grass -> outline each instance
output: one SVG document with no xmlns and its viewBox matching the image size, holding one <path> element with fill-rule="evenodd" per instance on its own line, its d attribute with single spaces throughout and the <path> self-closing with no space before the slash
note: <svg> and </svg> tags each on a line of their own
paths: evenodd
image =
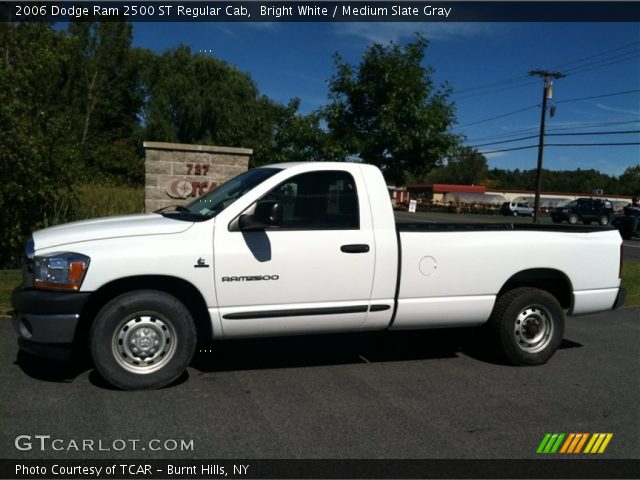
<svg viewBox="0 0 640 480">
<path fill-rule="evenodd" d="M 622 284 L 627 290 L 627 298 L 624 306 L 640 306 L 640 262 L 626 262 L 624 266 Z M 7 315 L 11 309 L 10 302 L 10 295 L 12 290 L 21 283 L 21 270 L 0 270 L 0 315 Z"/>
<path fill-rule="evenodd" d="M 44 218 L 43 226 L 47 227 L 72 221 L 109 216 L 144 212 L 144 187 L 118 186 L 99 184 L 81 184 L 75 187 L 75 195 L 71 196 L 62 195 L 55 199 L 51 213 Z"/>
<path fill-rule="evenodd" d="M 117 186 L 84 184 L 79 186 L 77 190 L 79 200 L 75 206 L 75 220 L 144 212 L 144 187 Z"/>
<path fill-rule="evenodd" d="M 640 262 L 631 262 L 629 261 L 624 263 L 623 272 L 622 286 L 627 289 L 627 297 L 625 303 L 626 306 L 640 306 Z"/>
<path fill-rule="evenodd" d="M 10 296 L 13 289 L 21 283 L 21 270 L 16 269 L 14 270 L 0 270 L 0 315 L 7 315 L 11 309 L 10 302 Z"/>
</svg>

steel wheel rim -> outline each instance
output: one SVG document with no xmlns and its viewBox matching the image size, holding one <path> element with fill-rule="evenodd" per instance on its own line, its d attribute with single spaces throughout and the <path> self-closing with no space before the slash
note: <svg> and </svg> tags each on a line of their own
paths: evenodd
<svg viewBox="0 0 640 480">
<path fill-rule="evenodd" d="M 529 353 L 535 353 L 543 350 L 550 344 L 553 334 L 554 328 L 551 314 L 548 309 L 540 305 L 530 305 L 521 310 L 516 319 L 513 333 L 516 344 L 522 350 Z"/>
<path fill-rule="evenodd" d="M 154 313 L 136 315 L 123 320 L 114 333 L 112 340 L 112 353 L 119 366 L 130 372 L 138 374 L 146 374 L 154 372 L 162 368 L 172 359 L 176 352 L 177 336 L 172 323 Z"/>
</svg>

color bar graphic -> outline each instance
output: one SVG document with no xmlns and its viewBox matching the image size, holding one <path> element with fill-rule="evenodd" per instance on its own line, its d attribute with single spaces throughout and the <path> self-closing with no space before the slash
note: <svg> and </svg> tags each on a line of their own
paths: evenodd
<svg viewBox="0 0 640 480">
<path fill-rule="evenodd" d="M 539 445 L 536 453 L 551 454 L 556 453 L 562 442 L 565 436 L 565 433 L 547 433 Z"/>
<path fill-rule="evenodd" d="M 613 433 L 567 433 L 546 433 L 543 438 L 538 447 L 535 453 L 542 454 L 553 454 L 557 453 L 564 454 L 578 454 L 582 453 L 589 454 L 602 454 L 606 449 L 613 436 Z M 586 442 L 586 446 L 583 450 Z"/>
</svg>

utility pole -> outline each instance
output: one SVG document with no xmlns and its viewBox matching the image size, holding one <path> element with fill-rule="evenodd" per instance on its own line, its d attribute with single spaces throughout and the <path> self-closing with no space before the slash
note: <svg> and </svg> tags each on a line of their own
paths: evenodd
<svg viewBox="0 0 640 480">
<path fill-rule="evenodd" d="M 559 79 L 567 76 L 560 72 L 553 72 L 545 70 L 533 70 L 529 72 L 529 76 L 540 76 L 544 79 L 542 105 L 537 162 L 536 183 L 535 192 L 534 215 L 534 223 L 539 223 L 539 216 L 540 200 L 542 173 L 543 157 L 544 141 L 546 117 L 547 102 L 552 96 L 553 79 Z"/>
</svg>

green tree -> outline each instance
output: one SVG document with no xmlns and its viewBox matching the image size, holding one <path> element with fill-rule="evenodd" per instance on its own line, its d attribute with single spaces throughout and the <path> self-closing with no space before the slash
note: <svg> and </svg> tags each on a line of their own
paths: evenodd
<svg viewBox="0 0 640 480">
<path fill-rule="evenodd" d="M 75 127 L 78 137 L 78 147 L 89 176 L 131 183 L 142 183 L 142 146 L 137 133 L 139 129 L 139 117 L 143 104 L 140 71 L 140 56 L 131 48 L 132 26 L 124 22 L 72 22 L 69 27 L 69 37 L 71 57 L 67 86 L 64 92 L 75 112 Z"/>
<path fill-rule="evenodd" d="M 475 149 L 468 147 L 461 147 L 455 149 L 453 153 L 447 158 L 446 165 L 437 168 L 431 171 L 427 177 L 429 183 L 443 183 L 467 185 L 473 184 L 477 185 L 485 182 L 488 176 L 488 164 L 486 158 Z"/>
<path fill-rule="evenodd" d="M 640 195 L 640 164 L 638 164 L 627 168 L 622 175 L 618 178 L 619 188 L 619 193 L 629 195 Z"/>
<path fill-rule="evenodd" d="M 229 146 L 251 146 L 256 139 L 270 130 L 269 115 L 260 115 L 260 109 L 268 105 L 261 100 L 257 88 L 248 75 L 220 60 L 201 54 L 192 55 L 189 47 L 182 46 L 149 58 L 144 74 L 147 100 L 143 116 L 146 129 L 146 138 L 150 140 L 189 143 L 219 144 Z"/>
<path fill-rule="evenodd" d="M 335 66 L 336 72 L 329 82 L 330 103 L 324 111 L 330 135 L 338 147 L 335 152 L 343 157 L 354 156 L 380 167 L 389 181 L 402 184 L 407 173 L 416 176 L 424 175 L 445 158 L 459 140 L 449 130 L 455 120 L 453 104 L 449 102 L 450 90 L 446 87 L 437 91 L 432 80 L 433 68 L 422 66 L 428 41 L 420 35 L 416 35 L 415 40 L 404 46 L 391 42 L 387 47 L 376 43 L 366 50 L 360 63 L 356 66 L 345 63 L 339 55 L 335 54 Z"/>
<path fill-rule="evenodd" d="M 19 261 L 25 238 L 33 230 L 63 215 L 72 194 L 72 186 L 78 162 L 72 111 L 63 93 L 66 86 L 70 57 L 69 42 L 65 34 L 54 30 L 47 24 L 16 24 L 0 23 L 0 126 L 0 177 L 2 181 L 0 192 L 0 266 L 16 265 Z"/>
<path fill-rule="evenodd" d="M 279 105 L 274 107 L 276 111 L 273 127 L 273 147 L 270 152 L 265 151 L 266 155 L 265 163 L 273 162 L 302 161 L 321 161 L 327 159 L 328 153 L 328 135 L 321 127 L 322 116 L 320 112 L 315 112 L 308 115 L 299 114 L 300 99 L 294 97 L 285 108 Z"/>
</svg>

